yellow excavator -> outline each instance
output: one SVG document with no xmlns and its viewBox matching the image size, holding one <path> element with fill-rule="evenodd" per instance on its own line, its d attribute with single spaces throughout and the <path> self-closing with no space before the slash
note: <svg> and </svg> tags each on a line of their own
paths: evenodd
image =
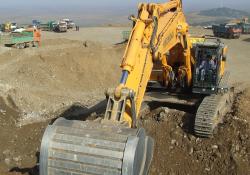
<svg viewBox="0 0 250 175">
<path fill-rule="evenodd" d="M 11 29 L 12 23 L 10 22 L 8 22 L 2 25 L 2 31 L 7 32 L 11 32 L 12 28 Z"/>
<path fill-rule="evenodd" d="M 188 32 L 189 28 L 184 15 L 181 0 L 170 0 L 169 2 L 160 4 L 152 3 L 143 3 L 138 6 L 138 17 L 131 16 L 130 18 L 134 23 L 133 29 L 126 48 L 123 60 L 121 65 L 122 71 L 121 81 L 117 87 L 107 91 L 107 105 L 104 117 L 93 121 L 84 121 L 68 120 L 61 118 L 58 119 L 46 129 L 42 142 L 40 153 L 40 175 L 144 175 L 148 173 L 153 155 L 154 145 L 153 139 L 147 135 L 144 129 L 139 127 L 140 113 L 143 101 L 147 101 L 145 96 L 151 96 L 151 101 L 167 101 L 174 98 L 182 102 L 184 95 L 187 102 L 190 99 L 198 99 L 199 103 L 194 126 L 194 134 L 201 137 L 211 137 L 216 127 L 220 123 L 230 104 L 230 90 L 227 84 L 229 74 L 224 71 L 225 67 L 227 47 L 219 40 L 215 38 L 203 37 L 195 37 L 191 38 Z"/>
</svg>

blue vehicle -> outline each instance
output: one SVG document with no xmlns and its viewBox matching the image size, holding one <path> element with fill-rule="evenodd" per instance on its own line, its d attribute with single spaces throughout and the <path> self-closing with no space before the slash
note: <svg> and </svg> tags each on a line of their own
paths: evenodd
<svg viewBox="0 0 250 175">
<path fill-rule="evenodd" d="M 32 20 L 32 25 L 37 27 L 42 23 L 40 21 L 36 20 Z"/>
</svg>

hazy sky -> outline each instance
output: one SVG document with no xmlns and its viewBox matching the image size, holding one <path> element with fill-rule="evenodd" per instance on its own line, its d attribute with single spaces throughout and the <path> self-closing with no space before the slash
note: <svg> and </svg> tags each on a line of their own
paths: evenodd
<svg viewBox="0 0 250 175">
<path fill-rule="evenodd" d="M 70 18 L 80 25 L 87 26 L 94 26 L 97 24 L 111 24 L 116 23 L 123 24 L 129 22 L 127 18 L 128 15 L 137 13 L 137 7 L 139 2 L 166 2 L 169 0 L 0 0 L 0 22 L 12 21 L 17 22 L 23 24 L 29 24 L 33 19 L 37 19 L 43 21 L 54 20 L 58 20 L 64 18 Z M 221 7 L 221 6 L 250 11 L 250 0 L 183 0 L 185 12 L 189 12 L 203 10 L 213 8 Z"/>
<path fill-rule="evenodd" d="M 140 2 L 165 2 L 168 0 L 39 0 L 41 1 L 35 0 L 10 0 L 8 1 L 4 0 L 0 0 L 0 2 L 3 1 L 5 2 L 1 4 L 0 8 L 20 8 L 27 7 L 40 8 L 44 7 L 48 8 L 49 7 L 54 8 L 58 6 L 65 8 L 78 8 L 82 7 L 83 9 L 87 7 L 93 8 L 94 7 L 100 8 L 101 7 L 110 9 L 116 7 L 122 8 L 127 7 L 135 8 L 139 1 Z M 204 9 L 223 6 L 248 10 L 250 9 L 250 0 L 196 0 L 183 0 L 184 6 L 187 11 L 191 11 L 195 10 Z"/>
</svg>

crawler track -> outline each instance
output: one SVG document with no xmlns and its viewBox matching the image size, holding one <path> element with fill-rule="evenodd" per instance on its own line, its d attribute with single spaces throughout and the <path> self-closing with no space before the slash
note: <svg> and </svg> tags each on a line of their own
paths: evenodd
<svg viewBox="0 0 250 175">
<path fill-rule="evenodd" d="M 213 95 L 205 97 L 198 109 L 196 116 L 194 130 L 195 134 L 200 137 L 212 137 L 214 132 L 219 123 L 223 122 L 223 118 L 231 109 L 233 98 L 233 89 L 229 89 L 228 86 L 229 74 L 227 71 L 221 80 L 220 85 L 220 89 L 218 93 L 218 94 Z"/>
</svg>

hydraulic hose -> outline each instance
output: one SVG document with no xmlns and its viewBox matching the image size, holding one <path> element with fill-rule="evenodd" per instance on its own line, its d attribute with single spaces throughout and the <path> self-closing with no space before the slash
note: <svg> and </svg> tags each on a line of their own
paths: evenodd
<svg viewBox="0 0 250 175">
<path fill-rule="evenodd" d="M 154 61 L 155 59 L 155 53 L 157 49 L 154 44 L 157 33 L 158 27 L 158 18 L 154 16 L 153 19 L 154 27 L 152 35 L 150 42 L 150 47 L 152 51 L 153 59 Z"/>
</svg>

